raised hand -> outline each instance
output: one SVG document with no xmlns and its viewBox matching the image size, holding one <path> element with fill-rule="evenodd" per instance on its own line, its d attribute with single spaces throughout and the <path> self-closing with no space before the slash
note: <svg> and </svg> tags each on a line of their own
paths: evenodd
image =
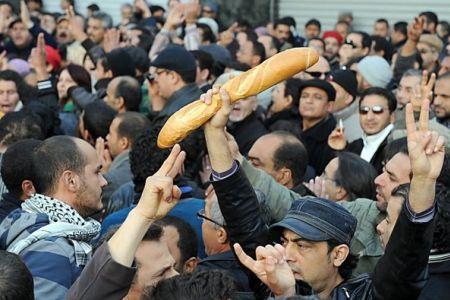
<svg viewBox="0 0 450 300">
<path fill-rule="evenodd" d="M 96 139 L 95 148 L 102 165 L 102 172 L 104 173 L 108 172 L 110 167 L 112 163 L 112 158 L 110 153 L 108 149 L 106 148 L 104 139 L 100 137 Z"/>
<path fill-rule="evenodd" d="M 210 105 L 213 101 L 217 101 L 216 97 L 220 95 L 220 98 L 222 102 L 222 105 L 220 109 L 209 121 L 205 123 L 205 127 L 219 129 L 224 129 L 228 121 L 229 116 L 233 108 L 231 104 L 229 96 L 225 89 L 221 88 L 218 86 L 214 86 L 212 89 L 208 90 L 206 94 L 201 95 L 201 99 L 205 104 Z"/>
<path fill-rule="evenodd" d="M 47 58 L 45 48 L 45 43 L 44 34 L 40 32 L 37 38 L 37 43 L 35 48 L 33 48 L 29 57 L 28 61 L 31 66 L 36 72 L 39 81 L 40 80 L 46 80 L 50 77 L 49 76 L 47 69 Z"/>
<path fill-rule="evenodd" d="M 200 15 L 201 11 L 201 6 L 198 0 L 192 0 L 187 3 L 183 4 L 183 7 L 185 19 L 187 24 L 195 24 L 199 15 Z"/>
<path fill-rule="evenodd" d="M 181 192 L 179 188 L 173 184 L 173 181 L 182 168 L 186 153 L 182 150 L 178 144 L 173 147 L 173 148 L 168 158 L 164 162 L 158 171 L 152 176 L 148 177 L 141 197 L 135 209 L 143 217 L 151 221 L 164 217 L 177 203 L 181 196 Z"/>
<path fill-rule="evenodd" d="M 151 17 L 151 12 L 148 6 L 144 0 L 135 0 L 135 4 L 134 2 L 135 7 L 137 10 L 142 12 L 144 18 L 148 18 Z"/>
<path fill-rule="evenodd" d="M 234 34 L 237 30 L 238 28 L 238 24 L 239 23 L 235 22 L 226 30 L 220 33 L 220 38 L 218 44 L 225 46 L 229 45 L 233 40 L 234 38 Z"/>
<path fill-rule="evenodd" d="M 425 99 L 422 103 L 418 125 L 418 129 L 416 128 L 416 124 L 414 119 L 412 103 L 408 103 L 406 107 L 406 120 L 407 138 L 409 155 L 413 174 L 414 177 L 419 178 L 435 180 L 439 175 L 441 171 L 445 155 L 444 146 L 444 137 L 439 136 L 437 132 L 433 132 L 428 129 L 430 103 L 428 99 Z"/>
<path fill-rule="evenodd" d="M 423 32 L 424 25 L 424 21 L 423 18 L 420 18 L 416 17 L 413 22 L 408 25 L 407 34 L 408 39 L 412 41 L 417 43 L 419 41 L 420 37 Z"/>
<path fill-rule="evenodd" d="M 344 128 L 339 126 L 338 126 L 331 132 L 328 138 L 328 144 L 332 149 L 337 150 L 344 150 L 347 144 L 347 142 L 344 133 Z"/>
<path fill-rule="evenodd" d="M 74 10 L 73 6 L 71 6 L 66 10 L 66 14 L 69 20 L 69 25 L 70 31 L 75 39 L 80 42 L 86 40 L 88 36 L 87 35 L 84 30 L 84 27 L 82 23 L 76 16 Z"/>
<path fill-rule="evenodd" d="M 317 176 L 315 177 L 317 178 L 309 180 L 309 183 L 304 184 L 318 197 L 326 199 L 329 199 L 329 195 L 327 195 L 326 190 L 325 179 L 321 177 Z"/>
<path fill-rule="evenodd" d="M 31 20 L 30 14 L 27 6 L 24 0 L 21 0 L 20 3 L 20 16 L 21 20 L 28 29 L 32 27 L 33 26 L 33 22 Z"/>
<path fill-rule="evenodd" d="M 420 89 L 420 94 L 415 94 L 413 98 L 412 98 L 410 102 L 411 102 L 414 111 L 420 111 L 423 101 L 427 99 L 431 102 L 433 93 L 433 89 L 436 79 L 436 74 L 434 73 L 433 72 L 428 80 L 428 71 L 424 70 L 422 74 L 422 79 Z"/>
<path fill-rule="evenodd" d="M 239 244 L 234 244 L 234 250 L 240 262 L 251 271 L 265 284 L 271 289 L 275 296 L 291 296 L 295 294 L 295 277 L 285 258 L 285 250 L 281 245 L 277 244 L 275 246 L 269 245 L 264 247 L 260 246 L 256 248 L 256 260 L 247 255 L 243 250 Z"/>
<path fill-rule="evenodd" d="M 105 52 L 109 52 L 120 47 L 120 31 L 114 28 L 111 28 L 110 30 L 109 28 L 105 34 L 104 41 L 103 45 Z"/>
<path fill-rule="evenodd" d="M 167 17 L 166 21 L 164 25 L 164 28 L 170 31 L 175 29 L 181 25 L 184 21 L 185 17 L 183 13 L 183 8 L 182 4 L 178 4 L 172 9 L 170 9 L 170 11 Z"/>
</svg>

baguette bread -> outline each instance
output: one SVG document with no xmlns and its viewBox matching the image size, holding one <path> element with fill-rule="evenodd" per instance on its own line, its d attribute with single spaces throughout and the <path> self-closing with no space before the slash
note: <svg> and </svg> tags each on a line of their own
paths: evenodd
<svg viewBox="0 0 450 300">
<path fill-rule="evenodd" d="M 280 82 L 285 80 L 315 64 L 319 60 L 319 55 L 313 48 L 293 48 L 279 53 L 268 59 L 259 65 L 226 82 L 223 87 L 228 93 L 232 102 L 255 95 Z M 212 97 L 212 102 L 209 106 L 202 101 L 198 100 L 182 108 L 170 117 L 160 132 L 158 138 L 158 147 L 163 148 L 168 148 L 184 139 L 188 134 L 201 126 L 213 116 L 221 107 L 221 97 L 217 94 Z"/>
</svg>

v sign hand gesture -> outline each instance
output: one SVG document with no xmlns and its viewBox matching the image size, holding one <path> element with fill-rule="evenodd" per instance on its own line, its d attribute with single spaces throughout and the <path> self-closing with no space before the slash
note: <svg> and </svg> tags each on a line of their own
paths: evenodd
<svg viewBox="0 0 450 300">
<path fill-rule="evenodd" d="M 437 132 L 433 132 L 428 129 L 429 115 L 429 108 L 430 104 L 427 98 L 422 103 L 418 127 L 417 129 L 413 114 L 413 108 L 411 103 L 407 104 L 406 109 L 406 122 L 408 150 L 413 176 L 411 183 L 409 198 L 411 209 L 416 213 L 422 212 L 430 208 L 434 203 L 436 179 L 440 174 L 443 164 L 445 154 L 444 143 L 444 137 L 439 136 Z"/>
<path fill-rule="evenodd" d="M 185 157 L 185 152 L 181 150 L 180 146 L 177 143 L 173 148 L 168 158 L 164 162 L 160 169 L 152 176 L 147 178 L 143 193 L 136 207 L 136 211 L 145 218 L 151 221 L 164 217 L 177 203 L 181 196 L 181 192 L 179 188 L 173 184 L 173 180 L 181 170 Z"/>
</svg>

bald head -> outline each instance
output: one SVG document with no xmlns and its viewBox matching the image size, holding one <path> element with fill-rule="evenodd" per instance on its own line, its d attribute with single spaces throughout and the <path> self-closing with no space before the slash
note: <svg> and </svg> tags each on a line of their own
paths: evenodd
<svg viewBox="0 0 450 300">
<path fill-rule="evenodd" d="M 250 150 L 248 156 L 251 163 L 256 167 L 265 171 L 281 184 L 285 185 L 286 187 L 291 188 L 299 184 L 303 181 L 306 170 L 307 162 L 308 161 L 306 149 L 297 137 L 287 132 L 281 131 L 277 131 L 261 137 L 256 141 Z"/>
</svg>

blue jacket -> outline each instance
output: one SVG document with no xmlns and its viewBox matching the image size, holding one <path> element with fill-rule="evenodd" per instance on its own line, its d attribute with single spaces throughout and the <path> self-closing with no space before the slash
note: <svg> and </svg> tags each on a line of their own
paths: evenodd
<svg viewBox="0 0 450 300">
<path fill-rule="evenodd" d="M 34 284 L 35 299 L 64 299 L 67 292 L 70 287 L 75 281 L 81 272 L 83 267 L 77 267 L 75 260 L 75 253 L 74 248 L 65 238 L 59 237 L 52 237 L 35 242 L 27 247 L 19 254 L 33 276 Z M 49 224 L 48 216 L 44 214 L 34 214 L 15 209 L 0 225 L 0 249 L 5 250 L 21 240 L 27 237 L 35 231 Z"/>
<path fill-rule="evenodd" d="M 202 221 L 197 217 L 196 213 L 200 210 L 204 208 L 204 200 L 193 198 L 182 200 L 170 211 L 168 215 L 177 217 L 189 223 L 196 233 L 198 238 L 198 256 L 202 258 L 206 257 L 202 235 Z M 113 226 L 122 224 L 125 220 L 129 213 L 136 205 L 132 205 L 116 212 L 111 214 L 103 220 L 102 225 L 100 236 L 103 236 Z"/>
</svg>

